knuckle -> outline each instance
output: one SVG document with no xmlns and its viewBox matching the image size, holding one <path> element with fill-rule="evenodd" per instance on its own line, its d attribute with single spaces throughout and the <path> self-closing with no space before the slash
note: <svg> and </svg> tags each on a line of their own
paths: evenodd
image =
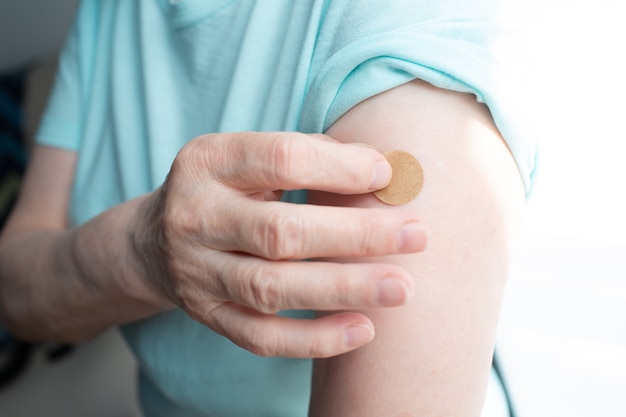
<svg viewBox="0 0 626 417">
<path fill-rule="evenodd" d="M 208 327 L 215 332 L 225 337 L 229 337 L 229 331 L 222 321 L 217 318 L 215 312 L 220 308 L 220 304 L 208 304 L 199 309 L 188 311 L 186 311 L 189 316 L 193 319 Z"/>
<path fill-rule="evenodd" d="M 344 274 L 338 274 L 337 279 L 333 281 L 332 287 L 327 290 L 325 295 L 325 299 L 329 306 L 335 306 L 342 309 L 349 308 L 359 307 L 359 301 L 364 288 L 367 284 L 367 280 L 363 280 L 360 273 L 359 276 L 358 286 L 349 271 Z"/>
<path fill-rule="evenodd" d="M 188 178 L 196 179 L 203 178 L 218 177 L 223 169 L 224 162 L 229 151 L 228 144 L 225 140 L 224 136 L 220 134 L 210 134 L 197 137 L 191 140 L 180 149 L 172 164 L 171 172 L 180 175 L 184 175 Z"/>
<path fill-rule="evenodd" d="M 271 175 L 275 178 L 270 178 L 271 182 L 290 184 L 300 180 L 300 174 L 302 171 L 302 167 L 309 155 L 306 151 L 304 142 L 296 137 L 286 137 L 281 135 L 268 142 L 268 158 Z"/>
<path fill-rule="evenodd" d="M 387 246 L 387 241 L 379 239 L 378 227 L 371 218 L 366 221 L 359 222 L 358 226 L 358 237 L 352 241 L 354 246 L 353 249 L 356 255 L 368 256 L 376 253 L 380 253 L 381 249 L 381 246 Z"/>
<path fill-rule="evenodd" d="M 292 165 L 292 156 L 294 149 L 292 141 L 285 139 L 276 139 L 271 142 L 270 156 L 272 165 L 277 173 L 284 172 L 289 172 L 290 168 Z"/>
<path fill-rule="evenodd" d="M 216 301 L 208 294 L 203 290 L 199 288 L 195 282 L 193 276 L 183 267 L 181 267 L 177 278 L 170 281 L 174 301 L 178 306 L 194 319 L 203 323 L 207 323 L 212 314 L 212 310 L 211 306 L 216 304 Z"/>
<path fill-rule="evenodd" d="M 358 221 L 356 225 L 357 233 L 357 238 L 353 239 L 353 249 L 356 255 L 367 256 L 395 253 L 397 250 L 397 227 L 393 219 L 386 213 L 378 213 L 369 213 L 367 218 L 363 218 Z"/>
<path fill-rule="evenodd" d="M 302 217 L 292 213 L 291 214 L 275 211 L 270 211 L 265 215 L 263 219 L 259 224 L 257 232 L 258 237 L 257 240 L 261 246 L 260 250 L 268 260 L 278 260 L 298 258 L 302 254 L 303 246 L 302 240 L 303 232 L 305 228 Z"/>
<path fill-rule="evenodd" d="M 252 273 L 248 281 L 247 288 L 248 298 L 251 306 L 261 313 L 268 314 L 272 314 L 278 312 L 283 306 L 283 299 L 282 294 L 279 288 L 279 277 L 277 272 L 269 268 L 263 267 L 258 267 Z"/>
<path fill-rule="evenodd" d="M 201 138 L 195 138 L 182 147 L 174 159 L 171 170 L 173 173 L 177 173 L 181 171 L 186 171 L 189 167 L 197 164 L 202 155 L 205 151 L 207 143 L 211 141 L 206 141 Z"/>
</svg>

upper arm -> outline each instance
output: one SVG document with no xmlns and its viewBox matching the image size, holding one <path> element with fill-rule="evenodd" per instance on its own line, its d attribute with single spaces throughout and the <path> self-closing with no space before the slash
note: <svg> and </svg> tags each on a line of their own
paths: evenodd
<svg viewBox="0 0 626 417">
<path fill-rule="evenodd" d="M 17 203 L 4 230 L 6 234 L 20 230 L 45 229 L 60 229 L 68 226 L 68 206 L 76 160 L 75 152 L 47 146 L 38 145 L 34 149 L 21 189 Z"/>
<path fill-rule="evenodd" d="M 416 211 L 430 230 L 428 248 L 421 254 L 387 257 L 376 261 L 393 262 L 405 267 L 414 277 L 416 285 L 413 298 L 403 307 L 363 311 L 375 324 L 376 338 L 368 345 L 343 356 L 315 361 L 311 415 L 404 415 L 433 415 L 468 416 L 479 415 L 489 371 L 508 257 L 524 203 L 524 190 L 515 162 L 496 128 L 486 107 L 478 103 L 473 96 L 441 90 L 423 82 L 415 81 L 376 96 L 356 106 L 331 127 L 327 134 L 342 142 L 366 142 L 382 152 L 393 149 L 404 150 L 416 156 L 424 169 L 424 186 L 417 198 L 402 209 L 388 206 L 388 210 L 405 209 Z M 384 205 L 372 195 L 347 196 L 310 192 L 311 203 L 363 207 Z"/>
</svg>

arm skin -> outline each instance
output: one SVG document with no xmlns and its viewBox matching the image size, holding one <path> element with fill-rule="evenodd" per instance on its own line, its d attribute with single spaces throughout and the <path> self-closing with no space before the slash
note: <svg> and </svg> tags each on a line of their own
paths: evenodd
<svg viewBox="0 0 626 417">
<path fill-rule="evenodd" d="M 315 362 L 310 416 L 314 417 L 329 416 L 337 417 L 350 416 L 425 417 L 432 416 L 467 417 L 480 415 L 489 373 L 499 312 L 510 252 L 521 218 L 524 201 L 524 190 L 513 159 L 495 127 L 488 110 L 469 95 L 440 90 L 423 82 L 415 81 L 371 98 L 352 109 L 329 130 L 328 134 L 341 141 L 369 143 L 382 152 L 393 149 L 407 150 L 418 158 L 425 172 L 425 183 L 421 194 L 404 208 L 411 210 L 428 224 L 430 232 L 428 246 L 423 253 L 369 259 L 370 262 L 394 262 L 413 274 L 416 285 L 413 297 L 406 305 L 394 308 L 361 310 L 374 322 L 376 337 L 367 345 L 349 353 Z M 318 204 L 363 207 L 384 207 L 373 195 L 342 196 L 325 193 L 312 193 L 309 198 Z M 390 213 L 400 208 L 387 206 Z"/>
<path fill-rule="evenodd" d="M 0 244 L 0 276 L 2 287 L 0 294 L 0 315 L 6 327 L 25 340 L 47 340 L 67 342 L 79 342 L 95 336 L 112 325 L 136 320 L 173 307 L 173 303 L 161 296 L 140 277 L 137 263 L 129 246 L 129 232 L 134 213 L 146 197 L 129 202 L 77 229 L 69 229 L 67 221 L 67 208 L 76 160 L 74 152 L 38 145 L 34 150 L 17 205 L 1 235 Z M 109 262 L 113 258 L 120 262 Z"/>
</svg>

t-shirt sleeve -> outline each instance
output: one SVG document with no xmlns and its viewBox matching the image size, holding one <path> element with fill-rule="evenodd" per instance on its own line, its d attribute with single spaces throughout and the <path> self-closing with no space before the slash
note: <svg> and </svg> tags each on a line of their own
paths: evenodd
<svg viewBox="0 0 626 417">
<path fill-rule="evenodd" d="M 347 111 L 363 100 L 417 78 L 424 80 L 440 88 L 474 94 L 478 101 L 486 104 L 515 159 L 528 195 L 532 188 L 536 154 L 535 138 L 527 130 L 523 117 L 524 111 L 519 105 L 514 83 L 508 76 L 498 58 L 499 27 L 495 6 L 491 0 L 460 3 L 454 1 L 434 2 L 415 0 L 398 0 L 391 3 L 385 2 L 364 2 L 356 0 L 343 2 L 338 6 L 329 8 L 322 26 L 314 59 L 314 70 L 304 103 L 300 129 L 306 132 L 324 132 Z"/>
<path fill-rule="evenodd" d="M 81 133 L 84 119 L 83 114 L 84 102 L 89 84 L 89 64 L 92 53 L 88 47 L 89 38 L 94 34 L 92 1 L 83 1 L 78 9 L 73 23 L 60 56 L 55 82 L 39 127 L 35 139 L 38 144 L 46 145 L 71 150 L 77 150 L 80 144 Z"/>
</svg>

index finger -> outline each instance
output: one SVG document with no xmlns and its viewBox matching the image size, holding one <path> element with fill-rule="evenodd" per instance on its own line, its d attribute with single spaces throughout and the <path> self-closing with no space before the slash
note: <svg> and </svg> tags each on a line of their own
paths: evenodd
<svg viewBox="0 0 626 417">
<path fill-rule="evenodd" d="M 362 194 L 383 188 L 390 183 L 392 172 L 391 167 L 383 155 L 372 148 L 355 144 L 342 144 L 325 135 L 310 135 L 293 132 L 260 133 L 248 132 L 244 133 L 217 134 L 205 137 L 211 150 L 211 159 L 219 162 L 210 167 L 212 177 L 224 184 L 243 191 L 257 191 L 311 189 L 341 194 Z"/>
</svg>

